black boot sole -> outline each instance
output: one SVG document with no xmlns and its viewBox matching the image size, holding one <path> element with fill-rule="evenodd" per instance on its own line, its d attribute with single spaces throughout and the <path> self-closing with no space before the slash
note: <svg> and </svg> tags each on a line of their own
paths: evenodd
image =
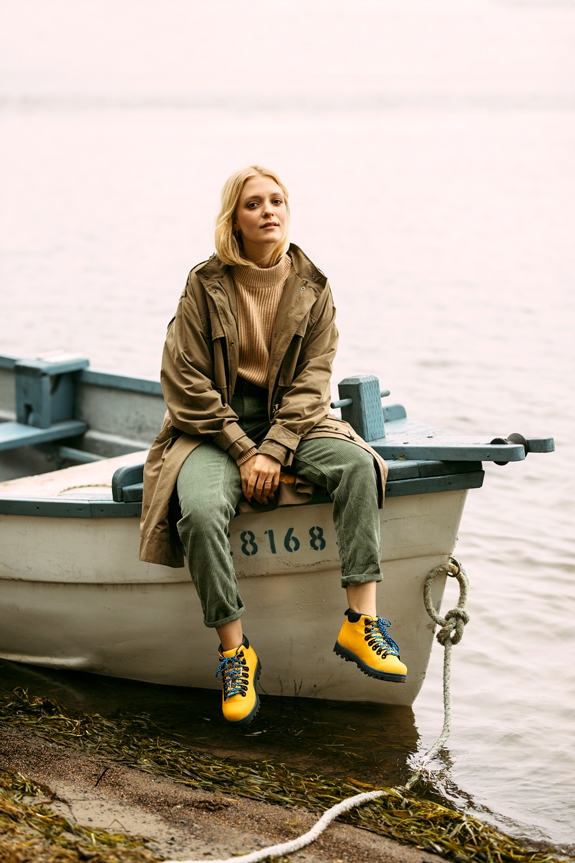
<svg viewBox="0 0 575 863">
<path fill-rule="evenodd" d="M 353 662 L 365 674 L 370 677 L 388 682 L 401 683 L 405 683 L 406 679 L 406 675 L 396 674 L 378 671 L 370 667 L 364 663 L 355 655 L 342 646 L 336 641 L 335 645 L 333 649 L 335 653 L 347 662 Z"/>
</svg>

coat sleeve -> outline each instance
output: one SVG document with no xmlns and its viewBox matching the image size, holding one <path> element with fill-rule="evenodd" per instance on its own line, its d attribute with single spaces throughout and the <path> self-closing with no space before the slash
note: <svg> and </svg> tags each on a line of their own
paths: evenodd
<svg viewBox="0 0 575 863">
<path fill-rule="evenodd" d="M 236 461 L 256 446 L 239 425 L 238 418 L 231 406 L 224 403 L 214 380 L 214 351 L 208 314 L 202 314 L 194 297 L 192 273 L 180 300 L 176 314 L 169 325 L 162 359 L 161 380 L 164 397 L 172 425 L 181 432 L 189 435 L 209 437 Z"/>
<path fill-rule="evenodd" d="M 286 467 L 292 464 L 295 451 L 300 441 L 313 427 L 327 416 L 329 411 L 332 365 L 337 350 L 338 332 L 335 323 L 335 309 L 330 289 L 328 284 L 310 311 L 309 324 L 302 340 L 292 382 L 284 394 L 274 415 L 270 430 L 258 450 L 276 458 Z"/>
</svg>

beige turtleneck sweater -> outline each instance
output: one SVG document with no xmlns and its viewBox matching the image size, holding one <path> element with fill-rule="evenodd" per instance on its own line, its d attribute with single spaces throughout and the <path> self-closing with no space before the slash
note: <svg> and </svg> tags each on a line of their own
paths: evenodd
<svg viewBox="0 0 575 863">
<path fill-rule="evenodd" d="M 291 269 L 291 259 L 285 254 L 275 266 L 267 268 L 260 268 L 248 266 L 234 266 L 232 271 L 236 289 L 238 328 L 239 334 L 239 375 L 257 386 L 266 387 L 268 383 L 269 362 L 272 334 L 276 315 L 284 287 Z"/>
</svg>

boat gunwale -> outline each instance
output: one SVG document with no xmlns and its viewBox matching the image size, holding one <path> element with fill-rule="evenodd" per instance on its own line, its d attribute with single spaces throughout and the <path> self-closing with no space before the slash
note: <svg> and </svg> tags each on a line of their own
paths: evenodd
<svg viewBox="0 0 575 863">
<path fill-rule="evenodd" d="M 59 498 L 5 497 L 0 499 L 0 516 L 5 515 L 63 518 L 111 518 L 140 517 L 142 504 L 138 501 L 124 502 L 109 500 L 82 498 Z M 445 492 L 482 487 L 485 471 L 475 470 L 437 476 L 421 477 L 394 480 L 386 485 L 386 498 Z M 290 506 L 298 508 L 323 503 L 329 505 L 330 501 L 311 498 L 309 502 Z"/>
</svg>

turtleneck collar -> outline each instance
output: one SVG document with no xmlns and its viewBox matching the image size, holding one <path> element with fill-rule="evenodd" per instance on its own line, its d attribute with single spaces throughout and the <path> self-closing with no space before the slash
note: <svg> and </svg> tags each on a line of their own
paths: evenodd
<svg viewBox="0 0 575 863">
<path fill-rule="evenodd" d="M 267 268 L 262 268 L 243 265 L 237 265 L 232 268 L 233 277 L 244 286 L 250 288 L 265 288 L 274 286 L 286 278 L 291 266 L 291 259 L 285 254 L 275 266 Z"/>
</svg>

